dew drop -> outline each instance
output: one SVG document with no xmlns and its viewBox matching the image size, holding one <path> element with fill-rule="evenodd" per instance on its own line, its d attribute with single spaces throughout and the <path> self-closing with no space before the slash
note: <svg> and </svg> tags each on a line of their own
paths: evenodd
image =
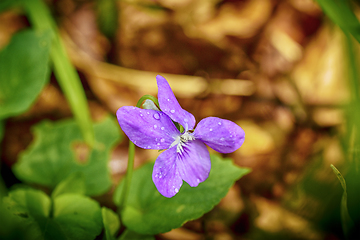
<svg viewBox="0 0 360 240">
<path fill-rule="evenodd" d="M 135 110 L 135 107 L 132 107 L 133 110 Z"/>
<path fill-rule="evenodd" d="M 161 143 L 157 143 L 158 147 L 160 144 Z"/>
<path fill-rule="evenodd" d="M 200 179 L 195 180 L 198 182 L 196 183 L 200 183 Z"/>
<path fill-rule="evenodd" d="M 161 127 L 161 130 L 164 130 L 164 127 Z"/>
<path fill-rule="evenodd" d="M 208 130 L 213 131 L 213 129 L 211 128 Z"/>
<path fill-rule="evenodd" d="M 163 137 L 160 141 L 160 142 L 164 142 L 165 140 Z"/>
<path fill-rule="evenodd" d="M 233 137 L 231 134 L 230 137 Z"/>
<path fill-rule="evenodd" d="M 169 111 L 172 113 L 175 113 L 175 110 L 173 109 Z"/>
<path fill-rule="evenodd" d="M 220 138 L 221 141 L 225 141 L 224 140 L 223 136 L 222 138 Z"/>
<path fill-rule="evenodd" d="M 179 189 L 178 191 L 178 188 L 176 188 L 174 189 L 175 193 L 178 193 Z"/>
<path fill-rule="evenodd" d="M 167 101 L 170 101 L 170 99 L 167 99 Z"/>
<path fill-rule="evenodd" d="M 152 147 L 150 146 L 146 147 L 149 149 Z"/>
<path fill-rule="evenodd" d="M 220 122 L 218 122 L 218 125 L 222 125 L 222 123 Z"/>
<path fill-rule="evenodd" d="M 143 114 L 140 114 L 140 116 L 143 116 Z"/>
<path fill-rule="evenodd" d="M 156 119 L 159 120 L 160 118 L 159 114 L 157 113 L 156 113 L 152 116 Z"/>
<path fill-rule="evenodd" d="M 155 130 L 157 127 L 157 125 L 156 125 L 153 126 Z"/>
<path fill-rule="evenodd" d="M 162 175 L 159 175 L 159 178 L 162 178 Z"/>
<path fill-rule="evenodd" d="M 150 112 L 147 112 L 147 114 L 150 114 Z"/>
</svg>

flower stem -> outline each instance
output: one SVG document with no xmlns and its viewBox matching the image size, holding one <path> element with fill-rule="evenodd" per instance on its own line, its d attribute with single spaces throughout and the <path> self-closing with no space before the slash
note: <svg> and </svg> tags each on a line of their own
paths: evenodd
<svg viewBox="0 0 360 240">
<path fill-rule="evenodd" d="M 159 109 L 160 109 L 158 99 L 153 96 L 149 95 L 145 95 L 141 97 L 138 102 L 136 106 L 140 108 L 141 108 L 143 102 L 148 99 L 154 102 Z"/>
<path fill-rule="evenodd" d="M 134 143 L 129 140 L 128 161 L 127 170 L 122 191 L 120 203 L 120 210 L 122 210 L 125 208 L 127 199 L 128 197 L 131 184 L 131 182 L 134 166 L 135 147 Z M 150 99 L 151 100 L 158 106 L 159 106 L 158 100 L 154 97 L 150 95 L 143 95 L 139 100 L 136 106 L 136 107 L 141 108 L 142 104 L 146 99 Z"/>
<path fill-rule="evenodd" d="M 128 196 L 131 183 L 132 174 L 133 174 L 134 163 L 135 149 L 135 145 L 129 139 L 128 161 L 127 170 L 124 182 L 124 185 L 121 197 L 122 196 L 120 204 L 120 207 L 121 211 L 125 207 Z"/>
<path fill-rule="evenodd" d="M 82 133 L 85 142 L 91 147 L 93 147 L 95 140 L 93 127 L 85 92 L 75 68 L 70 61 L 54 20 L 49 9 L 43 0 L 22 0 L 21 2 L 28 15 L 31 22 L 35 29 L 39 30 L 48 31 L 52 34 L 53 38 L 50 56 L 53 63 L 54 73 L 60 86 L 64 93 Z"/>
</svg>

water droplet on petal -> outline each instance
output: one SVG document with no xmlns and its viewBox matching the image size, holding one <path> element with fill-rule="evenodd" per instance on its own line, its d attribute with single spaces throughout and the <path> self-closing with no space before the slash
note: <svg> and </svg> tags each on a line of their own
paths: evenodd
<svg viewBox="0 0 360 240">
<path fill-rule="evenodd" d="M 220 122 L 218 122 L 218 125 L 222 125 L 222 123 Z"/>
<path fill-rule="evenodd" d="M 159 178 L 162 178 L 162 175 L 159 175 Z"/>
<path fill-rule="evenodd" d="M 175 193 L 178 193 L 179 189 L 178 191 L 178 188 L 176 188 L 174 189 Z"/>
<path fill-rule="evenodd" d="M 143 116 L 143 114 L 140 114 L 140 116 Z"/>
<path fill-rule="evenodd" d="M 160 142 L 164 142 L 165 140 L 163 137 L 160 141 Z"/>
<path fill-rule="evenodd" d="M 156 119 L 159 120 L 160 118 L 159 114 L 157 113 L 156 113 L 152 116 Z"/>
<path fill-rule="evenodd" d="M 150 114 L 150 112 L 147 112 L 147 114 Z"/>
<path fill-rule="evenodd" d="M 170 101 L 170 99 L 167 99 L 167 101 Z"/>
<path fill-rule="evenodd" d="M 224 140 L 223 136 L 222 138 L 220 138 L 221 141 L 225 141 Z"/>
<path fill-rule="evenodd" d="M 156 125 L 153 126 L 155 130 L 157 127 L 157 125 Z"/>
<path fill-rule="evenodd" d="M 161 127 L 161 130 L 164 130 L 164 127 Z"/>
<path fill-rule="evenodd" d="M 148 149 L 152 148 L 150 147 L 152 146 L 148 146 Z"/>
<path fill-rule="evenodd" d="M 200 179 L 195 180 L 198 182 L 196 183 L 200 183 Z"/>
<path fill-rule="evenodd" d="M 211 128 L 208 130 L 213 131 L 213 129 Z"/>
<path fill-rule="evenodd" d="M 233 137 L 231 134 L 230 137 Z"/>
<path fill-rule="evenodd" d="M 157 143 L 158 147 L 160 144 L 161 143 Z"/>
<path fill-rule="evenodd" d="M 172 113 L 175 113 L 175 110 L 173 109 L 169 111 Z"/>
<path fill-rule="evenodd" d="M 135 108 L 136 107 L 132 107 L 133 111 Z"/>
</svg>

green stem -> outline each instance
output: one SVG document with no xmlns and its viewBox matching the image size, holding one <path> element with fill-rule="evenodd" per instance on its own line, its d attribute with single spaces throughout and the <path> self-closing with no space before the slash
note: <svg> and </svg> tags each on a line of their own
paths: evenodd
<svg viewBox="0 0 360 240">
<path fill-rule="evenodd" d="M 89 108 L 88 108 L 86 96 L 79 77 L 75 69 L 71 63 L 68 57 L 64 46 L 59 35 L 57 27 L 51 15 L 49 10 L 42 0 L 23 0 L 22 3 L 28 13 L 30 20 L 35 28 L 39 30 L 45 30 L 50 31 L 53 36 L 53 39 L 51 51 L 51 58 L 53 62 L 55 75 L 69 103 L 76 120 L 82 132 L 85 142 L 91 147 L 93 146 L 95 140 Z"/>
<path fill-rule="evenodd" d="M 128 161 L 127 169 L 126 174 L 124 181 L 124 186 L 122 190 L 121 198 L 120 203 L 120 209 L 122 210 L 125 208 L 127 199 L 129 194 L 134 166 L 135 147 L 134 143 L 129 140 Z M 143 102 L 147 99 L 151 100 L 159 107 L 158 99 L 150 95 L 145 95 L 141 97 L 137 103 L 136 107 L 141 108 Z"/>
<path fill-rule="evenodd" d="M 153 96 L 149 95 L 145 95 L 141 97 L 137 103 L 137 105 L 136 106 L 140 108 L 141 107 L 143 102 L 148 99 L 154 102 L 159 109 L 160 109 L 158 99 Z"/>
<path fill-rule="evenodd" d="M 121 196 L 122 196 L 120 204 L 120 209 L 124 209 L 128 196 L 130 188 L 133 171 L 134 165 L 135 147 L 134 142 L 133 144 L 130 140 L 129 142 L 128 159 L 128 161 L 127 170 L 125 178 L 125 182 L 122 194 Z"/>
</svg>

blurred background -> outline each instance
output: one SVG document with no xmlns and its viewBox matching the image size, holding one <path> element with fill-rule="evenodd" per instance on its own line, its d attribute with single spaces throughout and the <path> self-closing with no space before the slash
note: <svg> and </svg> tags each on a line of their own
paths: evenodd
<svg viewBox="0 0 360 240">
<path fill-rule="evenodd" d="M 351 101 L 344 33 L 325 15 L 315 0 L 162 0 L 47 0 L 47 4 L 55 20 L 70 59 L 77 70 L 83 84 L 93 120 L 98 121 L 108 114 L 114 115 L 118 108 L 128 105 L 135 105 L 143 94 L 157 95 L 155 75 L 160 74 L 167 78 L 182 107 L 193 114 L 198 122 L 205 117 L 214 116 L 231 120 L 240 125 L 246 133 L 245 143 L 239 150 L 225 156 L 232 158 L 237 165 L 252 168 L 252 172 L 236 183 L 219 205 L 200 219 L 186 223 L 183 227 L 157 236 L 158 239 L 322 239 L 336 240 L 344 238 L 340 214 L 340 203 L 343 190 L 330 165 L 334 164 L 344 176 L 352 166 L 348 161 L 350 137 L 357 134 L 348 131 L 347 113 L 358 110 L 359 104 L 349 111 L 345 106 Z M 56 120 L 71 117 L 72 113 L 55 76 L 51 74 L 51 79 L 29 111 L 6 120 L 1 148 L 1 174 L 7 187 L 20 181 L 11 173 L 11 166 L 17 161 L 19 154 L 34 140 L 30 127 L 44 119 Z M 0 13 L 0 49 L 8 44 L 13 34 L 30 26 L 29 20 L 19 8 L 12 8 Z M 114 188 L 125 174 L 127 162 L 127 141 L 123 141 L 113 151 L 109 162 Z M 358 204 L 357 197 L 358 181 L 354 180 L 348 187 L 350 215 L 356 223 Z M 158 152 L 136 148 L 135 167 L 157 157 Z M 102 204 L 112 207 L 111 192 L 96 198 Z M 354 13 L 359 11 L 358 2 L 351 2 Z M 356 51 L 359 44 L 354 42 Z"/>
</svg>

